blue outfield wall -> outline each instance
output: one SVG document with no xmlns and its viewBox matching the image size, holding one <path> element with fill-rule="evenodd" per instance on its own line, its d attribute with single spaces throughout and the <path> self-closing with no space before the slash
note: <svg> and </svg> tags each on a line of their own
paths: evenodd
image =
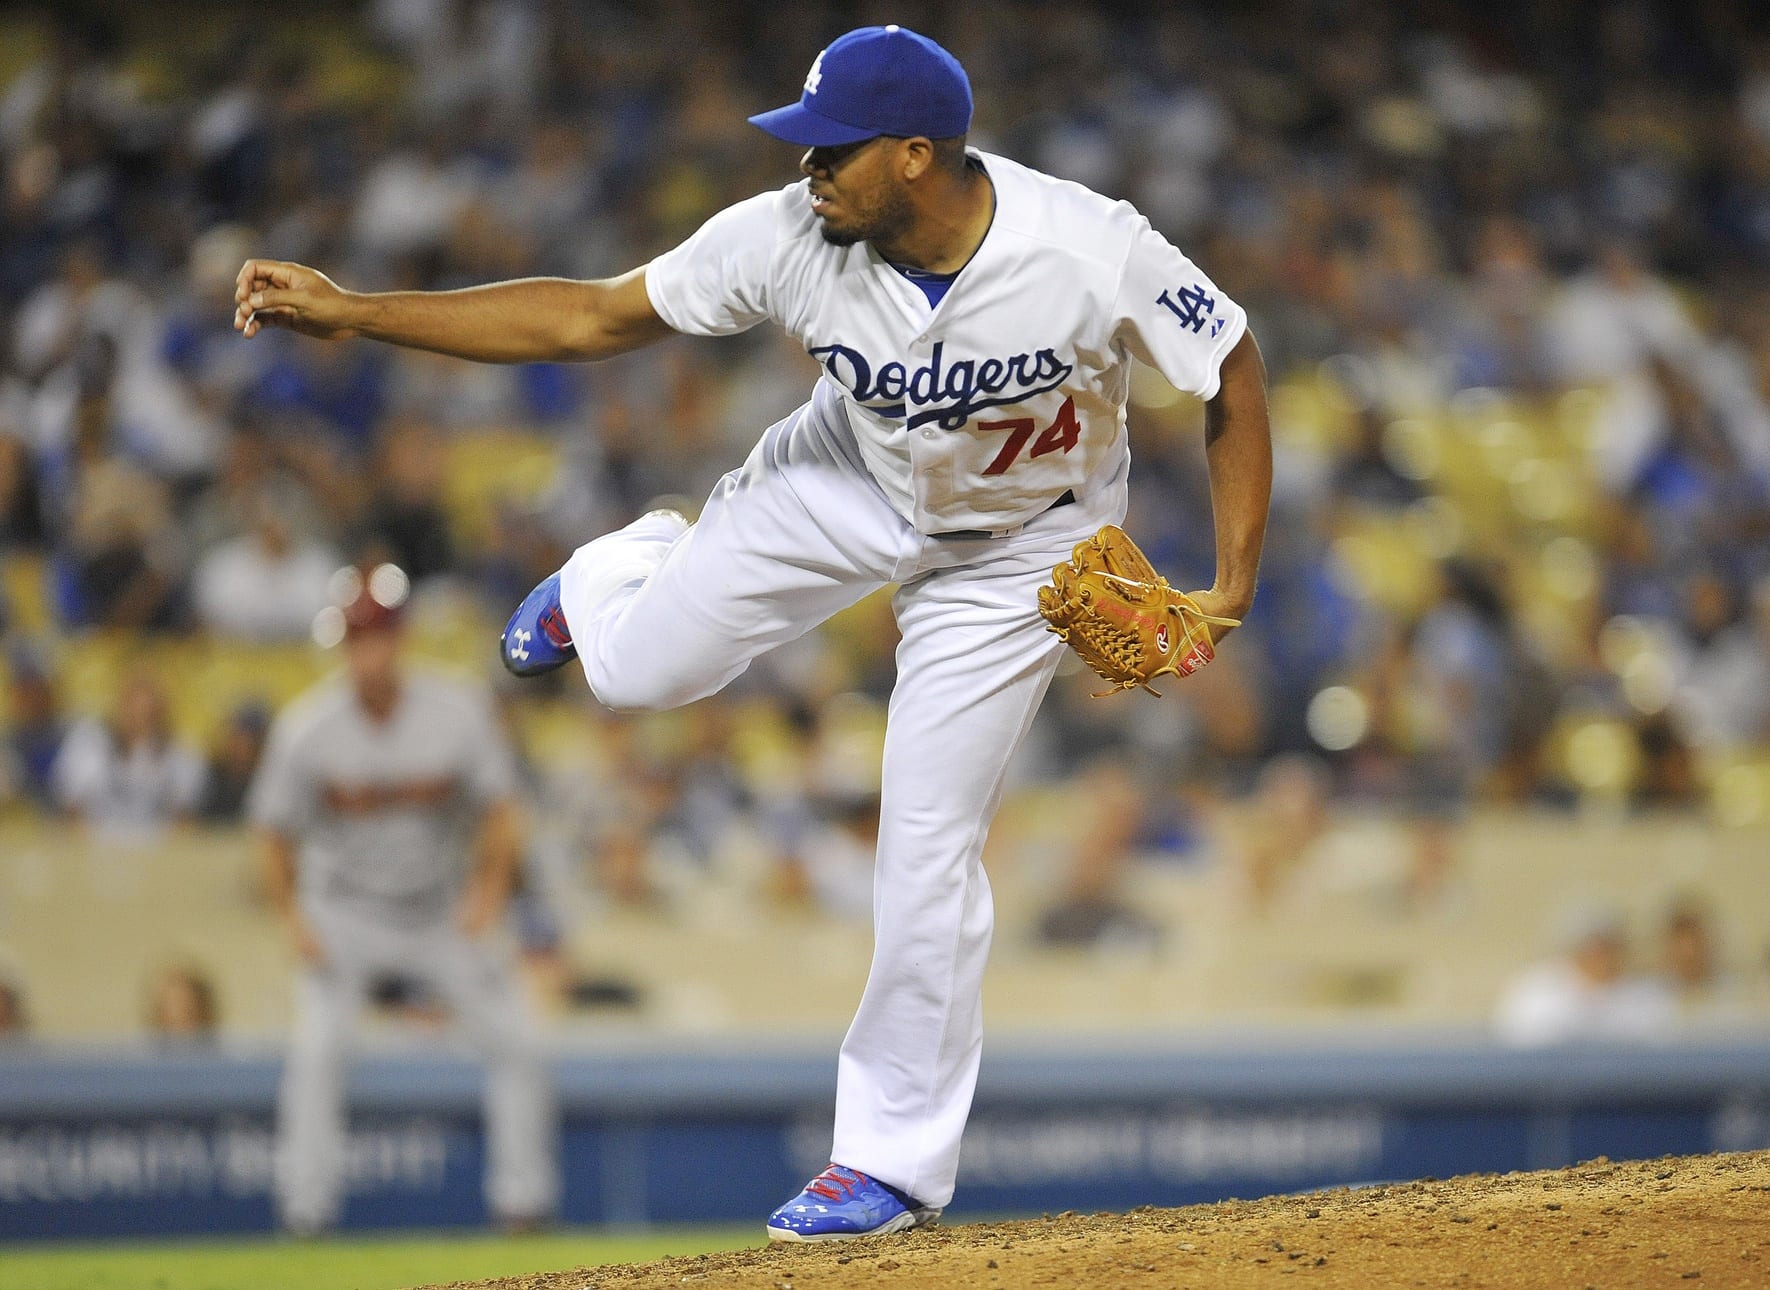
<svg viewBox="0 0 1770 1290">
<path fill-rule="evenodd" d="M 1095 1045 L 1085 1051 L 997 1043 L 987 1054 L 951 1216 L 1169 1205 L 1383 1180 L 1555 1166 L 1603 1154 L 1617 1159 L 1770 1147 L 1770 1043 L 1513 1053 L 1464 1038 L 1349 1048 L 1265 1043 L 1187 1051 Z M 49 1051 L 0 1059 L 0 1239 L 269 1231 L 276 1057 Z M 563 1219 L 569 1223 L 753 1222 L 827 1160 L 834 1081 L 833 1050 L 657 1050 L 561 1056 Z M 365 1059 L 355 1072 L 347 1228 L 440 1227 L 483 1223 L 477 1068 L 454 1055 L 413 1053 Z"/>
</svg>

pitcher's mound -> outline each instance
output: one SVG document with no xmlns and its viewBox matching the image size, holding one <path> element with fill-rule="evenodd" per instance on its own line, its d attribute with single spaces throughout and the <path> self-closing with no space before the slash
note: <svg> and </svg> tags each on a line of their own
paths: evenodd
<svg viewBox="0 0 1770 1290">
<path fill-rule="evenodd" d="M 1485 1175 L 1174 1209 L 1143 1208 L 1127 1214 L 1061 1214 L 1040 1220 L 938 1227 L 864 1241 L 771 1247 L 477 1283 L 475 1290 L 677 1290 L 685 1286 L 807 1290 L 886 1287 L 1017 1289 L 1021 1287 L 1196 1287 L 1212 1290 L 1288 1285 L 1579 1290 L 1583 1287 L 1770 1287 L 1770 1152 L 1614 1163 L 1603 1158 L 1566 1169 L 1525 1174 Z"/>
</svg>

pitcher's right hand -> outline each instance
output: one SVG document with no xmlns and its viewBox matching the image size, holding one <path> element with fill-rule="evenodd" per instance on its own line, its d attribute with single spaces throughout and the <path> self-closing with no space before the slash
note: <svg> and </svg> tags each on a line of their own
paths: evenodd
<svg viewBox="0 0 1770 1290">
<path fill-rule="evenodd" d="M 274 325 L 324 339 L 338 339 L 355 335 L 349 316 L 355 297 L 318 271 L 292 262 L 252 259 L 245 262 L 236 279 L 234 328 L 250 339 L 264 327 Z"/>
</svg>

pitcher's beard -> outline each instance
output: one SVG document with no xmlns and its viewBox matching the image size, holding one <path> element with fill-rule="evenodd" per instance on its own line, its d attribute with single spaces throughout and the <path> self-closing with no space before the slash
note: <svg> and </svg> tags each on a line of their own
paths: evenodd
<svg viewBox="0 0 1770 1290">
<path fill-rule="evenodd" d="M 907 194 L 892 192 L 875 206 L 858 213 L 854 221 L 839 227 L 833 226 L 827 216 L 820 218 L 820 234 L 827 244 L 845 248 L 861 242 L 890 242 L 896 240 L 913 223 L 913 212 Z"/>
</svg>

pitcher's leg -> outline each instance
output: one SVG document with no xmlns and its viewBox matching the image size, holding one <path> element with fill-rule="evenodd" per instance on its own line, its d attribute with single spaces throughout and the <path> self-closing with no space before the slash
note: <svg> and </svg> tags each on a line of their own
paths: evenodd
<svg viewBox="0 0 1770 1290">
<path fill-rule="evenodd" d="M 720 481 L 698 521 L 688 529 L 655 514 L 579 549 L 560 574 L 561 604 L 587 680 L 602 703 L 625 710 L 677 707 L 718 691 L 767 649 L 789 641 L 892 579 L 915 537 L 868 477 L 821 450 L 814 434 L 791 418 L 770 431 L 744 467 Z"/>
<path fill-rule="evenodd" d="M 980 860 L 987 829 L 998 805 L 1006 767 L 1032 720 L 1056 667 L 1059 647 L 1030 609 L 1037 569 L 1008 571 L 1012 584 L 993 595 L 971 570 L 938 574 L 899 592 L 900 649 L 884 754 L 882 815 L 874 899 L 875 951 L 867 986 L 840 1055 L 834 1160 L 891 1184 L 929 1207 L 942 1207 L 952 1198 L 961 1138 L 976 1080 L 982 1037 L 981 985 L 993 924 L 992 894 Z"/>
</svg>

